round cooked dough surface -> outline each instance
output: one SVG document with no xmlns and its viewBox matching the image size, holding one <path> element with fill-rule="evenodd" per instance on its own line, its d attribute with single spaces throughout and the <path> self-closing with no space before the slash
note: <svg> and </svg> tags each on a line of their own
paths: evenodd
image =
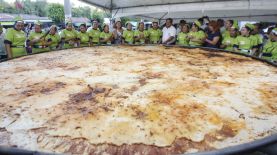
<svg viewBox="0 0 277 155">
<path fill-rule="evenodd" d="M 94 47 L 64 50 L 28 56 L 0 63 L 0 145 L 13 146 L 20 148 L 41 151 L 61 153 L 84 154 L 163 154 L 184 153 L 213 150 L 249 142 L 268 136 L 276 134 L 277 122 L 277 68 L 250 58 L 238 55 L 227 53 L 175 47 L 151 46 L 112 46 L 108 47 Z"/>
</svg>

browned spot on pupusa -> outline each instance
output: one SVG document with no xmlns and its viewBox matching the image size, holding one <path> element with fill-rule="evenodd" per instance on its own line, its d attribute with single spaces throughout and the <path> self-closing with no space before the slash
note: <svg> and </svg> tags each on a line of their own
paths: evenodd
<svg viewBox="0 0 277 155">
<path fill-rule="evenodd" d="M 205 151 L 212 150 L 215 149 L 205 141 L 199 142 L 194 142 L 188 139 L 184 138 L 179 138 L 174 141 L 170 146 L 160 147 L 153 145 L 147 145 L 140 143 L 131 144 L 115 145 L 110 143 L 92 144 L 85 138 L 81 137 L 72 139 L 67 136 L 60 136 L 40 135 L 38 139 L 38 144 L 40 147 L 47 148 L 53 151 L 55 150 L 62 153 L 79 154 L 114 154 L 123 155 L 130 154 L 147 155 L 151 154 L 152 155 L 175 154 L 184 153 L 190 149 L 195 149 L 199 151 Z"/>
<path fill-rule="evenodd" d="M 145 75 L 144 76 L 148 79 L 152 79 L 159 78 L 163 77 L 163 73 L 157 73 L 147 72 L 143 74 Z"/>
<path fill-rule="evenodd" d="M 261 84 L 260 88 L 256 89 L 260 92 L 260 98 L 263 104 L 259 106 L 254 108 L 254 111 L 258 113 L 267 114 L 277 114 L 277 84 L 275 83 L 264 83 L 266 84 Z"/>
<path fill-rule="evenodd" d="M 205 136 L 205 141 L 209 142 L 220 141 L 224 140 L 224 139 L 236 136 L 242 129 L 245 129 L 245 122 L 239 119 L 240 120 L 225 120 L 223 121 L 223 125 L 221 129 L 214 132 L 210 133 L 206 135 Z"/>
<path fill-rule="evenodd" d="M 140 86 L 144 86 L 147 82 L 146 83 L 146 79 L 143 78 L 139 80 Z"/>
<path fill-rule="evenodd" d="M 23 72 L 31 70 L 30 68 L 22 67 L 16 67 L 14 71 L 16 73 Z"/>
<path fill-rule="evenodd" d="M 209 58 L 218 57 L 225 57 L 225 56 L 219 53 L 213 52 L 205 52 L 207 53 L 202 53 L 205 57 Z"/>
<path fill-rule="evenodd" d="M 20 94 L 27 96 L 32 96 L 36 94 L 45 94 L 45 95 L 53 93 L 55 91 L 59 90 L 63 88 L 65 88 L 66 85 L 67 84 L 62 82 L 56 81 L 52 82 L 38 83 L 36 83 L 27 86 L 27 90 L 25 90 Z"/>
<path fill-rule="evenodd" d="M 170 104 L 174 103 L 177 99 L 181 97 L 180 91 L 176 90 L 174 91 L 168 90 L 164 90 L 166 91 L 161 91 L 153 93 L 150 97 L 150 99 L 154 102 L 152 103 L 163 104 Z"/>
</svg>

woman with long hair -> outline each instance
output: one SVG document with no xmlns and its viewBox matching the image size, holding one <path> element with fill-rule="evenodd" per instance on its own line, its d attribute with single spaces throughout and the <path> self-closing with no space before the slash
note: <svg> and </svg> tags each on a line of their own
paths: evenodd
<svg viewBox="0 0 277 155">
<path fill-rule="evenodd" d="M 219 48 L 220 42 L 220 36 L 221 38 L 220 30 L 220 26 L 217 21 L 210 21 L 208 25 L 208 28 L 209 30 L 207 34 L 207 38 L 205 40 L 205 45 L 206 47 L 215 48 Z"/>
<path fill-rule="evenodd" d="M 114 44 L 121 44 L 122 42 L 122 40 L 123 30 L 121 21 L 117 20 L 119 21 L 116 21 L 113 33 Z"/>
</svg>

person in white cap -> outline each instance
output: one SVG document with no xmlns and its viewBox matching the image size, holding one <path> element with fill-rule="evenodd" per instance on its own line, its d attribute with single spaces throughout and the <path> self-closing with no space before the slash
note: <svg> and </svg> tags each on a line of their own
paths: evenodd
<svg viewBox="0 0 277 155">
<path fill-rule="evenodd" d="M 171 24 L 173 24 L 173 20 L 172 18 L 168 18 L 167 20 L 166 18 L 166 23 L 164 28 L 162 30 L 163 34 L 162 39 L 162 43 L 165 44 L 169 45 L 174 43 L 175 42 L 176 34 L 176 28 Z"/>
</svg>

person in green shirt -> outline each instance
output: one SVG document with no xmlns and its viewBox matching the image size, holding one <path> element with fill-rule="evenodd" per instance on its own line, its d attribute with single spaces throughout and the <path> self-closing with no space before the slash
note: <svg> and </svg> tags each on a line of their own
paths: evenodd
<svg viewBox="0 0 277 155">
<path fill-rule="evenodd" d="M 56 25 L 52 25 L 50 28 L 49 33 L 46 35 L 45 40 L 48 42 L 46 43 L 47 45 L 50 49 L 50 50 L 54 50 L 62 48 L 60 47 L 60 43 L 61 39 L 57 32 L 57 27 Z"/>
<path fill-rule="evenodd" d="M 220 46 L 220 48 L 223 48 L 224 50 L 233 51 L 234 49 L 234 45 L 238 44 L 236 43 L 237 39 L 236 40 L 237 35 L 238 27 L 236 27 L 232 26 L 228 31 L 229 31 L 229 36 L 226 36 L 224 37 Z"/>
<path fill-rule="evenodd" d="M 25 47 L 26 36 L 23 30 L 24 28 L 24 23 L 22 18 L 20 17 L 16 17 L 15 20 L 15 24 L 13 28 L 9 28 L 6 32 L 4 40 L 4 42 L 7 54 L 8 54 L 8 58 L 13 58 L 25 55 L 27 55 L 27 53 Z"/>
<path fill-rule="evenodd" d="M 76 47 L 78 42 L 77 35 L 78 34 L 76 30 L 73 29 L 73 26 L 71 21 L 67 21 L 66 24 L 66 29 L 62 30 L 60 35 L 62 44 L 62 48 L 66 49 Z"/>
<path fill-rule="evenodd" d="M 28 36 L 27 43 L 28 47 L 32 49 L 32 53 L 36 53 L 45 52 L 51 50 L 48 47 L 46 43 L 45 36 L 46 36 L 45 33 L 42 32 L 42 23 L 40 21 L 36 21 L 34 24 L 34 31 L 30 33 L 29 38 Z"/>
<path fill-rule="evenodd" d="M 258 56 L 262 54 L 262 49 L 263 41 L 264 43 L 263 37 L 260 33 L 260 23 L 257 23 L 253 24 L 253 29 L 251 33 L 251 37 L 255 40 L 257 49 L 256 53 L 253 53 L 253 55 Z"/>
<path fill-rule="evenodd" d="M 98 26 L 98 21 L 96 20 L 94 20 L 93 23 L 92 29 L 91 29 L 88 31 L 89 35 L 90 36 L 92 40 L 92 44 L 96 45 L 100 43 L 100 36 L 101 32 L 98 27 L 99 25 Z"/>
<path fill-rule="evenodd" d="M 153 21 L 152 24 L 152 29 L 151 27 L 148 31 L 149 36 L 149 40 L 150 44 L 157 44 L 161 43 L 162 32 L 159 28 L 158 23 L 157 21 Z"/>
<path fill-rule="evenodd" d="M 84 23 L 79 26 L 80 31 L 77 36 L 79 43 L 78 41 L 78 46 L 80 47 L 84 47 L 91 46 L 91 37 L 90 37 L 88 32 L 87 31 L 86 23 L 85 25 Z"/>
<path fill-rule="evenodd" d="M 192 46 L 202 46 L 205 41 L 206 37 L 205 32 L 204 34 L 203 30 L 200 29 L 201 23 L 199 21 L 195 21 L 192 25 L 191 31 L 189 33 L 188 37 L 189 41 L 189 45 Z"/>
<path fill-rule="evenodd" d="M 234 50 L 237 52 L 240 52 L 250 54 L 256 51 L 257 50 L 256 45 L 256 40 L 253 39 L 250 35 L 250 34 L 253 29 L 252 24 L 247 24 L 243 27 L 242 27 L 241 31 L 241 35 L 239 36 L 237 36 L 236 43 L 234 46 Z"/>
<path fill-rule="evenodd" d="M 189 37 L 188 39 L 189 25 L 187 24 L 183 25 L 181 28 L 181 32 L 178 34 L 177 39 L 177 43 L 178 45 L 187 46 L 189 45 Z"/>
<path fill-rule="evenodd" d="M 148 42 L 148 39 L 149 35 L 147 30 L 144 30 L 144 22 L 140 22 L 138 26 L 138 31 L 137 29 L 134 33 L 135 44 L 144 44 Z"/>
<path fill-rule="evenodd" d="M 134 42 L 134 32 L 132 30 L 132 25 L 129 21 L 127 24 L 127 30 L 125 30 L 124 29 L 122 38 L 123 40 L 123 44 L 127 43 L 128 44 L 133 44 Z"/>
<path fill-rule="evenodd" d="M 103 28 L 103 32 L 101 32 L 100 37 L 100 41 L 102 44 L 106 44 L 110 45 L 113 39 L 113 33 L 109 32 L 109 25 L 105 24 Z"/>
<path fill-rule="evenodd" d="M 269 60 L 276 62 L 277 60 L 277 28 L 274 28 L 270 33 L 268 41 L 266 43 L 263 48 L 263 58 Z"/>
<path fill-rule="evenodd" d="M 230 37 L 230 29 L 233 25 L 234 24 L 234 20 L 226 20 L 224 24 L 225 28 L 225 32 L 224 30 L 221 35 L 223 39 L 227 37 Z"/>
</svg>

